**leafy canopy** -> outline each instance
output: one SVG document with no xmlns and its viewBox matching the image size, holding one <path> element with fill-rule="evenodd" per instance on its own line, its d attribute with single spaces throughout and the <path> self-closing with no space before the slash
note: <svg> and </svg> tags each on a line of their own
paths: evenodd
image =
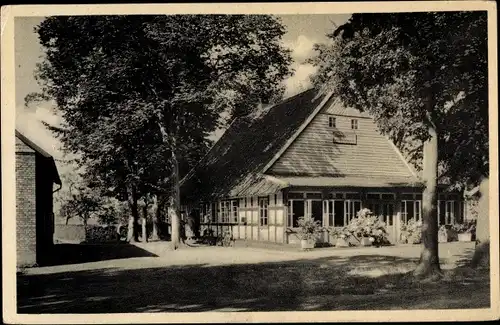
<svg viewBox="0 0 500 325">
<path fill-rule="evenodd" d="M 461 187 L 471 184 L 477 184 L 481 177 L 488 174 L 488 121 L 487 20 L 486 12 L 427 12 L 429 13 L 354 14 L 346 24 L 339 27 L 329 37 L 332 43 L 315 45 L 317 55 L 310 61 L 319 68 L 313 79 L 315 85 L 333 90 L 348 106 L 367 111 L 373 116 L 381 131 L 390 136 L 398 146 L 418 168 L 422 158 L 422 144 L 428 137 L 428 123 L 433 123 L 437 128 L 439 139 L 439 158 L 441 179 L 450 185 Z M 431 91 L 435 108 L 428 113 L 424 105 L 424 93 Z"/>
<path fill-rule="evenodd" d="M 52 129 L 61 140 L 68 152 L 80 154 L 80 164 L 86 166 L 86 170 L 94 175 L 96 185 L 109 188 L 109 195 L 119 196 L 127 184 L 132 184 L 145 193 L 169 187 L 163 182 L 171 172 L 167 159 L 174 149 L 180 163 L 181 173 L 185 174 L 203 155 L 211 144 L 206 137 L 222 124 L 221 113 L 226 110 L 229 120 L 234 116 L 250 113 L 259 102 L 271 102 L 279 98 L 283 91 L 283 79 L 289 75 L 290 54 L 280 41 L 285 31 L 278 18 L 262 15 L 133 15 L 127 16 L 92 16 L 48 17 L 37 29 L 46 57 L 37 69 L 37 77 L 42 87 L 42 93 L 29 95 L 26 101 L 54 99 L 64 123 Z M 163 125 L 169 136 L 169 145 L 163 144 L 158 124 Z"/>
</svg>

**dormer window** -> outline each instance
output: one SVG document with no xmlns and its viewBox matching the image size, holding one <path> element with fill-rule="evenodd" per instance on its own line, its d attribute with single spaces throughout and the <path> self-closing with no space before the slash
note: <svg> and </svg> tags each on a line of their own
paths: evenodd
<svg viewBox="0 0 500 325">
<path fill-rule="evenodd" d="M 356 119 L 352 119 L 351 122 L 351 129 L 353 130 L 357 130 L 358 128 L 358 120 Z"/>
<path fill-rule="evenodd" d="M 336 117 L 330 116 L 329 117 L 329 127 L 332 128 L 336 128 Z"/>
</svg>

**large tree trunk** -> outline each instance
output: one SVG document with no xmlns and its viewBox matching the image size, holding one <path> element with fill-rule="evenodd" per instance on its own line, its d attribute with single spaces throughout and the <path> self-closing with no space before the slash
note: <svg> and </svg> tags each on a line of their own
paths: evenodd
<svg viewBox="0 0 500 325">
<path fill-rule="evenodd" d="M 133 230 L 134 224 L 134 220 L 133 216 L 130 216 L 128 221 L 127 238 L 127 242 L 131 242 L 133 240 L 134 234 L 134 228 Z"/>
<path fill-rule="evenodd" d="M 480 266 L 489 266 L 489 260 L 490 241 L 489 220 L 489 179 L 485 177 L 482 181 L 479 188 L 479 201 L 477 206 L 478 212 L 477 216 L 476 239 L 477 245 L 471 262 L 471 266 L 475 267 Z"/>
<path fill-rule="evenodd" d="M 148 203 L 147 199 L 144 199 L 143 214 L 141 221 L 141 226 L 142 232 L 141 237 L 142 235 L 142 242 L 147 242 L 147 228 L 146 228 L 148 209 Z"/>
<path fill-rule="evenodd" d="M 151 240 L 153 241 L 157 241 L 158 239 L 158 224 L 160 217 L 160 201 L 156 195 L 154 195 L 153 198 L 153 202 L 154 212 L 152 226 L 152 233 Z"/>
<path fill-rule="evenodd" d="M 180 208 L 180 186 L 178 162 L 174 152 L 172 153 L 172 183 L 172 190 L 170 196 L 170 215 L 172 231 L 171 242 L 172 240 L 172 247 L 174 250 L 179 248 L 180 244 L 181 236 L 181 231 Z"/>
<path fill-rule="evenodd" d="M 139 226 L 138 222 L 139 218 L 138 204 L 137 191 L 134 185 L 128 185 L 127 187 L 128 201 L 131 212 L 132 218 L 132 226 L 133 227 L 130 227 L 130 222 L 129 225 L 129 231 L 130 233 L 130 228 L 131 228 L 132 228 L 132 234 L 133 234 L 132 238 L 129 239 L 136 242 L 139 242 Z"/>
<path fill-rule="evenodd" d="M 171 224 L 171 240 L 172 248 L 175 250 L 179 248 L 181 240 L 180 199 L 180 183 L 178 159 L 176 151 L 177 147 L 175 133 L 173 130 L 176 126 L 171 127 L 173 134 L 168 134 L 163 124 L 164 120 L 162 114 L 158 112 L 158 124 L 162 138 L 163 143 L 169 147 L 171 156 L 169 160 L 171 165 L 171 173 L 172 189 L 170 193 L 169 203 L 170 201 L 169 213 Z"/>
<path fill-rule="evenodd" d="M 440 276 L 441 272 L 439 263 L 438 246 L 437 199 L 438 154 L 438 136 L 436 128 L 431 126 L 429 128 L 430 138 L 424 143 L 423 154 L 423 177 L 425 184 L 425 188 L 423 193 L 422 210 L 422 217 L 423 221 L 422 228 L 422 233 L 423 249 L 421 253 L 419 264 L 414 272 L 415 277 L 433 277 Z"/>
</svg>

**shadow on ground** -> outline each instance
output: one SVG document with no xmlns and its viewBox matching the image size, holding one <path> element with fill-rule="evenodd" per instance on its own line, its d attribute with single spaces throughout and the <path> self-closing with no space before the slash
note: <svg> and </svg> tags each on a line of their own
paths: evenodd
<svg viewBox="0 0 500 325">
<path fill-rule="evenodd" d="M 377 310 L 406 309 L 483 308 L 490 306 L 488 270 L 447 274 L 441 282 L 425 283 L 415 281 L 409 271 L 415 267 L 416 260 L 391 256 L 369 255 L 344 257 L 338 256 L 280 262 L 221 266 L 207 265 L 192 265 L 136 269 L 134 270 L 117 268 L 38 275 L 18 275 L 18 313 L 92 313 L 169 312 L 238 311 Z"/>
<path fill-rule="evenodd" d="M 123 242 L 115 242 L 117 243 L 93 244 L 55 244 L 49 255 L 46 256 L 40 266 L 49 266 L 84 263 L 117 259 L 121 259 L 141 257 L 154 257 L 158 256 L 136 246 Z"/>
</svg>

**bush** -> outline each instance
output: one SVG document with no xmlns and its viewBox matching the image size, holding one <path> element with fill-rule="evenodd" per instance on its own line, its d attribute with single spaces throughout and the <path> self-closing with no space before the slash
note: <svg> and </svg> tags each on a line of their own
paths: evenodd
<svg viewBox="0 0 500 325">
<path fill-rule="evenodd" d="M 90 243 L 99 243 L 113 241 L 117 241 L 120 239 L 115 226 L 98 226 L 88 225 L 86 229 L 86 235 L 85 242 Z"/>
<path fill-rule="evenodd" d="M 471 233 L 474 237 L 476 232 L 477 221 L 475 220 L 471 220 L 463 223 L 453 225 L 453 229 L 458 233 Z"/>
<path fill-rule="evenodd" d="M 298 221 L 298 225 L 299 227 L 298 232 L 297 232 L 301 240 L 310 240 L 315 239 L 317 235 L 322 229 L 319 221 L 316 221 L 312 219 L 308 218 L 301 217 Z"/>
<path fill-rule="evenodd" d="M 331 227 L 329 230 L 331 235 L 340 238 L 347 239 L 352 236 L 358 239 L 363 238 L 370 238 L 373 244 L 377 246 L 388 242 L 387 236 L 386 225 L 381 219 L 381 218 L 375 215 L 368 209 L 362 209 L 357 214 L 356 218 L 351 219 L 349 225 L 341 228 L 337 228 Z"/>
<path fill-rule="evenodd" d="M 416 244 L 420 244 L 422 240 L 422 223 L 421 221 L 417 221 L 413 218 L 406 223 L 408 224 L 403 224 L 401 227 L 401 238 L 404 243 Z"/>
</svg>

